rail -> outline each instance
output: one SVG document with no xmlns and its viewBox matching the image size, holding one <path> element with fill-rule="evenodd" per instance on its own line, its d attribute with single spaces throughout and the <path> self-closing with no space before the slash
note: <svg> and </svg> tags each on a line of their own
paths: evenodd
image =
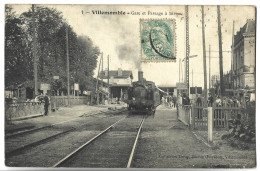
<svg viewBox="0 0 260 171">
<path fill-rule="evenodd" d="M 127 167 L 128 168 L 132 167 L 131 166 L 134 154 L 137 144 L 138 139 L 141 131 L 144 120 L 144 118 L 143 118 L 140 124 L 136 138 L 130 155 L 128 162 Z"/>
<path fill-rule="evenodd" d="M 99 111 L 100 112 L 89 114 L 87 114 L 85 113 L 78 117 L 71 119 L 60 122 L 57 122 L 50 125 L 40 127 L 31 129 L 30 130 L 26 130 L 21 132 L 15 133 L 8 135 L 5 136 L 5 139 L 7 139 L 15 137 L 20 136 L 31 133 L 42 130 L 48 128 L 58 125 L 62 124 L 76 120 L 80 120 L 82 116 L 87 117 L 88 117 L 104 113 L 111 112 L 109 111 L 105 112 Z M 125 111 L 123 110 L 117 110 L 116 113 L 121 111 Z"/>
<path fill-rule="evenodd" d="M 118 123 L 127 117 L 124 117 L 122 118 L 113 124 L 111 125 L 107 128 L 94 137 L 90 140 L 85 143 L 75 150 L 66 156 L 62 159 L 52 166 L 53 167 L 58 167 L 60 166 L 73 156 L 83 149 L 85 147 L 96 140 L 98 138 L 113 127 Z"/>
</svg>

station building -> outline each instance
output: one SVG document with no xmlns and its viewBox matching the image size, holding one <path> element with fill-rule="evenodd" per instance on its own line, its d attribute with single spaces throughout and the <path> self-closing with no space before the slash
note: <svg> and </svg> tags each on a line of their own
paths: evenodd
<svg viewBox="0 0 260 171">
<path fill-rule="evenodd" d="M 110 70 L 108 73 L 108 70 L 102 71 L 99 74 L 99 79 L 104 81 L 104 82 L 108 83 L 108 78 L 109 80 L 109 84 L 110 98 L 115 99 L 122 99 L 122 97 L 124 93 L 132 84 L 133 76 L 132 71 L 128 70 L 123 70 L 120 68 L 117 69 L 119 70 Z"/>
</svg>

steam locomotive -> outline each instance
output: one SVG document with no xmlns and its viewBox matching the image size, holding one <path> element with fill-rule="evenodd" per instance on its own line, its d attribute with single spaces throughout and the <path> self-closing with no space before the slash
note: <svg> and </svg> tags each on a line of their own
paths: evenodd
<svg viewBox="0 0 260 171">
<path fill-rule="evenodd" d="M 138 81 L 132 83 L 132 87 L 129 87 L 127 91 L 126 98 L 128 98 L 124 101 L 128 104 L 128 111 L 129 109 L 131 113 L 143 113 L 145 112 L 149 114 L 154 114 L 157 106 L 160 105 L 160 95 L 159 91 L 156 87 L 155 83 L 151 81 L 146 81 L 143 77 L 143 73 L 144 72 L 140 71 L 138 73 Z"/>
</svg>

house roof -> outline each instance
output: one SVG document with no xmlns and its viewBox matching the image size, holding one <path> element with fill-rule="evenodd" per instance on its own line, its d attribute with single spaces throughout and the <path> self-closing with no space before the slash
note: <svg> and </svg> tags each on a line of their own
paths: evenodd
<svg viewBox="0 0 260 171">
<path fill-rule="evenodd" d="M 113 77 L 114 78 L 119 78 L 123 79 L 131 77 L 129 78 L 133 79 L 132 71 L 128 70 L 122 70 L 122 74 L 120 75 L 118 74 L 118 70 L 110 70 L 109 73 L 109 78 Z M 104 75 L 107 73 L 104 71 L 102 73 L 102 70 L 99 74 L 99 78 L 102 79 L 108 79 L 108 75 Z"/>
<path fill-rule="evenodd" d="M 235 44 L 245 35 L 251 35 L 253 34 L 254 36 L 255 32 L 256 25 L 255 24 L 255 20 L 250 20 L 248 19 L 246 24 L 241 28 L 240 29 L 234 37 L 235 43 Z"/>
</svg>

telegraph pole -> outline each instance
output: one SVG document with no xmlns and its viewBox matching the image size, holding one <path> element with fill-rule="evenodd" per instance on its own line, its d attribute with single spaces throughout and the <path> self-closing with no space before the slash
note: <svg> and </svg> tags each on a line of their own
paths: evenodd
<svg viewBox="0 0 260 171">
<path fill-rule="evenodd" d="M 103 51 L 101 55 L 102 55 L 101 57 L 102 61 L 102 73 L 103 73 Z M 102 87 L 103 85 L 103 76 L 102 78 Z"/>
<path fill-rule="evenodd" d="M 192 69 L 192 88 L 193 86 L 193 67 Z"/>
<path fill-rule="evenodd" d="M 180 71 L 181 63 L 181 59 L 179 57 L 179 84 L 180 82 Z"/>
<path fill-rule="evenodd" d="M 69 106 L 69 102 L 70 88 L 70 81 L 69 66 L 69 53 L 68 38 L 68 25 L 66 25 L 66 50 L 67 54 L 66 52 L 67 56 L 67 87 L 68 95 L 67 93 L 68 99 L 68 104 Z"/>
<path fill-rule="evenodd" d="M 102 55 L 101 57 L 102 61 L 102 68 L 101 71 L 102 69 L 101 73 L 103 73 L 103 72 L 103 51 L 101 55 Z M 101 85 L 102 89 L 104 87 L 103 82 L 103 77 L 100 79 L 102 80 Z M 102 93 L 102 104 L 104 104 L 104 95 Z"/>
<path fill-rule="evenodd" d="M 189 18 L 188 5 L 186 5 L 185 8 L 186 29 L 186 61 L 185 59 L 186 63 L 185 72 L 186 80 L 185 80 L 187 87 L 187 95 L 189 98 L 189 51 L 190 53 L 189 44 Z"/>
<path fill-rule="evenodd" d="M 219 59 L 220 75 L 220 90 L 222 96 L 224 92 L 223 74 L 223 61 L 222 46 L 222 40 L 221 25 L 220 9 L 220 8 L 219 4 L 217 7 L 218 23 L 218 29 L 219 45 Z"/>
<path fill-rule="evenodd" d="M 211 78 L 211 63 L 210 50 L 210 43 L 209 46 L 209 90 L 211 87 L 211 80 L 210 82 Z"/>
<path fill-rule="evenodd" d="M 102 57 L 100 59 L 99 64 L 97 77 L 96 86 L 96 102 L 98 106 L 99 104 L 99 93 L 98 88 L 99 90 L 98 86 L 98 82 L 100 81 L 98 81 L 100 69 L 101 62 L 102 60 L 103 54 L 102 52 Z"/>
<path fill-rule="evenodd" d="M 110 90 L 109 81 L 110 77 L 109 70 L 109 54 L 107 58 L 108 58 L 108 93 L 109 91 L 108 98 L 108 102 L 110 99 Z"/>
<path fill-rule="evenodd" d="M 32 18 L 33 26 L 32 24 L 33 30 L 33 40 L 32 49 L 34 60 L 34 96 L 36 96 L 38 91 L 38 71 L 37 67 L 38 69 L 37 63 L 38 65 L 37 49 L 36 45 L 37 47 L 36 32 L 35 17 L 34 9 L 34 5 L 32 5 Z"/>
<path fill-rule="evenodd" d="M 234 70 L 233 65 L 234 50 L 234 20 L 233 22 L 232 37 L 232 46 L 231 61 L 231 86 L 232 90 L 234 88 L 233 73 L 233 68 Z"/>
<path fill-rule="evenodd" d="M 207 103 L 207 76 L 206 61 L 206 55 L 205 40 L 205 32 L 204 17 L 204 6 L 201 6 L 202 16 L 202 32 L 203 48 L 203 60 L 204 76 L 204 104 L 206 107 Z"/>
</svg>

